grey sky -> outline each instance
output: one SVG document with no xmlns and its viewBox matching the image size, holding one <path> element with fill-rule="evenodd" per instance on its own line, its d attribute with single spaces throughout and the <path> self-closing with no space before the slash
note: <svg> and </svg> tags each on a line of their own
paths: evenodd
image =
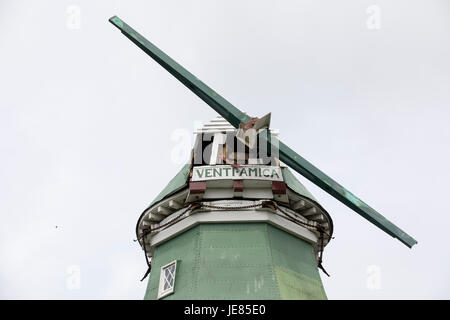
<svg viewBox="0 0 450 320">
<path fill-rule="evenodd" d="M 0 298 L 102 299 L 107 298 L 142 299 L 146 284 L 138 281 L 147 269 L 142 252 L 134 241 L 136 219 L 182 165 L 171 160 L 171 153 L 177 144 L 172 135 L 181 129 L 191 132 L 196 121 L 206 122 L 217 116 L 212 110 L 124 37 L 106 19 L 116 14 L 231 102 L 255 117 L 272 111 L 272 127 L 280 130 L 282 140 L 418 240 L 419 244 L 411 250 L 382 232 L 319 189 L 300 178 L 333 217 L 336 237 L 325 250 L 324 265 L 332 278 L 322 277 L 329 299 L 369 299 L 450 298 L 450 251 L 446 242 L 450 218 L 449 190 L 450 136 L 450 5 L 448 1 L 282 1 L 99 1 L 34 1 L 0 0 Z M 380 29 L 368 29 L 366 9 L 373 5 L 380 9 Z M 71 288 L 71 270 L 80 270 L 80 288 Z M 373 270 L 380 271 L 380 288 L 370 288 Z M 73 22 L 73 8 L 80 8 L 80 19 Z"/>
</svg>

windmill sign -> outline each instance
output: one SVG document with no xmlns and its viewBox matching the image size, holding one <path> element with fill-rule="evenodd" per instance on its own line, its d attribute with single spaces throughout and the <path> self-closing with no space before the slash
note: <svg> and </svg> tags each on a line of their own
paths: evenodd
<svg viewBox="0 0 450 320">
<path fill-rule="evenodd" d="M 194 167 L 193 172 L 192 181 L 205 181 L 209 180 L 234 179 L 245 179 L 250 180 L 255 179 L 259 180 L 276 181 L 283 181 L 283 179 L 280 167 L 270 166 L 258 166 L 247 165 L 243 166 L 204 166 Z"/>
</svg>

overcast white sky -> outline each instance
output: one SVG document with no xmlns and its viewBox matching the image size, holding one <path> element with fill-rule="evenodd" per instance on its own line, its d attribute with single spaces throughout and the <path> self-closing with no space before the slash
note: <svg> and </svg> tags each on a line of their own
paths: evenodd
<svg viewBox="0 0 450 320">
<path fill-rule="evenodd" d="M 331 277 L 322 276 L 329 299 L 450 299 L 450 251 L 447 246 L 450 220 L 449 188 L 450 135 L 450 4 L 447 0 L 257 1 L 218 0 L 184 1 L 36 1 L 0 0 L 0 298 L 110 299 L 143 299 L 146 283 L 138 282 L 146 270 L 144 255 L 134 240 L 136 219 L 182 165 L 171 160 L 175 145 L 174 132 L 192 132 L 195 121 L 207 122 L 217 114 L 122 35 L 107 19 L 116 14 L 231 102 L 255 117 L 272 111 L 272 127 L 280 130 L 282 140 L 418 240 L 419 244 L 411 250 L 373 226 L 321 190 L 300 178 L 333 217 L 336 237 L 325 251 L 324 264 Z"/>
</svg>

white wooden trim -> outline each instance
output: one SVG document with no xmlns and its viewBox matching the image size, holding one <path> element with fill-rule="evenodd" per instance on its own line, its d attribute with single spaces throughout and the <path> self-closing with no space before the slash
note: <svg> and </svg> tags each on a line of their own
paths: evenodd
<svg viewBox="0 0 450 320">
<path fill-rule="evenodd" d="M 177 265 L 177 261 L 175 260 L 161 267 L 160 272 L 160 280 L 158 290 L 158 299 L 161 299 L 173 293 L 174 292 L 176 276 Z M 170 289 L 164 290 L 164 283 L 165 279 L 164 270 L 171 266 L 175 265 L 173 276 L 173 285 Z"/>
<path fill-rule="evenodd" d="M 257 222 L 264 222 L 275 226 L 301 239 L 310 243 L 315 244 L 318 242 L 318 236 L 313 232 L 304 227 L 290 221 L 273 212 L 269 209 L 263 209 L 231 210 L 209 211 L 197 212 L 161 231 L 152 236 L 151 243 L 152 246 L 157 246 L 202 223 L 234 223 Z"/>
</svg>

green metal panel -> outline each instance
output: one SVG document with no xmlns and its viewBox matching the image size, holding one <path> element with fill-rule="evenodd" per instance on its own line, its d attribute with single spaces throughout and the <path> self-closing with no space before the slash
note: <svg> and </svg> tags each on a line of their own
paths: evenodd
<svg viewBox="0 0 450 320">
<path fill-rule="evenodd" d="M 147 210 L 147 209 L 151 207 L 162 200 L 178 191 L 186 187 L 190 172 L 190 164 L 186 164 L 178 173 L 166 186 L 160 193 L 143 212 L 139 218 L 136 227 L 136 234 L 138 235 L 139 222 Z"/>
<path fill-rule="evenodd" d="M 272 226 L 268 226 L 268 235 L 271 246 L 271 253 L 274 264 L 275 264 L 288 270 L 292 270 L 300 273 L 311 279 L 321 280 L 320 278 L 317 266 L 314 250 L 310 243 L 301 240 L 284 231 Z"/>
<path fill-rule="evenodd" d="M 280 292 L 280 298 L 283 300 L 323 300 L 327 299 L 325 292 L 320 282 L 314 279 L 306 277 L 300 273 L 287 269 L 281 267 L 275 266 L 275 272 Z"/>
<path fill-rule="evenodd" d="M 288 168 L 282 168 L 282 172 L 284 180 L 287 186 L 293 191 L 301 195 L 313 200 L 317 202 L 317 201 L 314 197 L 303 185 L 293 174 Z"/>
<path fill-rule="evenodd" d="M 369 221 L 393 237 L 398 239 L 408 247 L 412 247 L 417 241 L 343 187 L 327 175 L 280 141 L 278 146 L 268 138 L 267 143 L 269 144 L 268 149 L 279 148 L 279 154 L 280 160 L 340 201 Z M 128 38 L 187 87 L 227 120 L 235 127 L 238 128 L 240 124 L 249 122 L 252 119 L 206 85 L 167 55 L 120 19 L 114 15 L 109 21 L 119 29 Z"/>
<path fill-rule="evenodd" d="M 177 299 L 187 299 L 191 293 L 191 288 L 198 275 L 194 274 L 198 259 L 198 251 L 199 229 L 191 229 L 190 231 L 186 232 L 171 240 L 159 246 L 155 251 L 152 260 L 152 270 L 150 274 L 147 290 L 144 299 L 157 299 L 157 294 L 159 285 L 160 273 L 161 267 L 177 259 L 177 265 L 175 285 L 175 294 L 166 297 L 165 299 L 172 299 L 175 297 L 180 297 Z"/>
<path fill-rule="evenodd" d="M 156 299 L 160 276 L 161 267 L 177 259 L 177 269 L 174 293 L 164 298 L 168 300 L 175 299 L 199 299 L 203 300 L 214 299 L 326 299 L 324 291 L 317 268 L 314 251 L 312 245 L 266 223 L 226 223 L 222 224 L 202 224 L 158 246 L 155 250 L 152 262 L 152 267 L 145 299 Z"/>
<path fill-rule="evenodd" d="M 180 171 L 167 185 L 153 201 L 149 206 L 150 207 L 172 194 L 181 189 L 187 186 L 187 181 L 189 176 L 190 170 L 190 164 L 186 164 Z"/>
</svg>

